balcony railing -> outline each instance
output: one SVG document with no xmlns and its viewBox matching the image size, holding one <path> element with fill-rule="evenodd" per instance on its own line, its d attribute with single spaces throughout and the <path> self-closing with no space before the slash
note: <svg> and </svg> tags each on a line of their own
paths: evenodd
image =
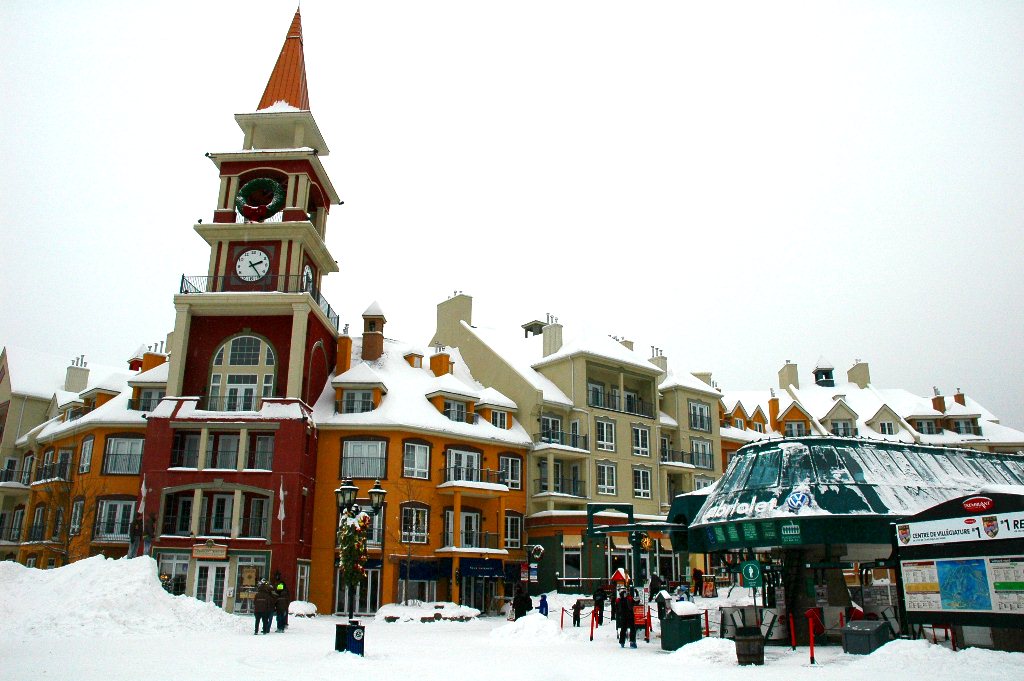
<svg viewBox="0 0 1024 681">
<path fill-rule="evenodd" d="M 386 476 L 385 461 L 384 457 L 371 457 L 343 456 L 342 462 L 341 473 L 341 477 L 382 479 Z"/>
<path fill-rule="evenodd" d="M 371 412 L 374 408 L 372 399 L 361 400 L 344 399 L 335 401 L 335 407 L 336 413 L 344 414 Z"/>
<path fill-rule="evenodd" d="M 856 437 L 859 433 L 859 429 L 855 427 L 839 426 L 833 423 L 831 430 L 831 434 L 841 437 Z"/>
<path fill-rule="evenodd" d="M 22 527 L 19 525 L 15 526 L 11 525 L 0 527 L 0 541 L 12 543 L 18 543 L 21 539 Z"/>
<path fill-rule="evenodd" d="M 662 447 L 660 454 L 660 460 L 664 463 L 692 463 L 688 452 Z"/>
<path fill-rule="evenodd" d="M 622 412 L 653 419 L 654 413 L 654 405 L 642 399 L 629 396 L 624 398 L 604 392 L 589 390 L 588 395 L 588 406 L 614 411 Z"/>
<path fill-rule="evenodd" d="M 692 452 L 692 462 L 695 467 L 709 470 L 713 469 L 713 454 L 709 452 Z"/>
<path fill-rule="evenodd" d="M 711 432 L 711 418 L 708 416 L 697 415 L 691 413 L 689 417 L 689 425 L 691 430 L 706 432 Z"/>
<path fill-rule="evenodd" d="M 180 536 L 189 536 L 190 532 L 190 517 L 181 517 L 174 515 L 169 515 L 164 517 L 161 527 L 161 534 L 165 535 Z"/>
<path fill-rule="evenodd" d="M 127 454 L 108 454 L 104 455 L 103 464 L 103 474 L 109 474 L 132 475 L 139 475 L 142 455 L 140 453 L 131 453 Z"/>
<path fill-rule="evenodd" d="M 130 524 L 127 518 L 120 521 L 100 522 L 95 526 L 94 541 L 109 542 L 129 542 L 129 528 Z"/>
<path fill-rule="evenodd" d="M 444 410 L 443 413 L 445 417 L 452 421 L 473 424 L 478 423 L 479 415 L 475 412 L 466 412 L 458 410 Z"/>
<path fill-rule="evenodd" d="M 955 425 L 954 429 L 957 434 L 964 435 L 969 435 L 982 436 L 982 427 L 977 425 Z"/>
<path fill-rule="evenodd" d="M 36 474 L 34 480 L 36 482 L 57 479 L 65 481 L 70 481 L 70 461 L 62 461 L 53 463 L 40 465 L 36 467 Z"/>
<path fill-rule="evenodd" d="M 246 467 L 247 470 L 272 470 L 273 466 L 273 452 L 266 452 L 250 451 L 247 458 Z"/>
<path fill-rule="evenodd" d="M 545 443 L 562 445 L 580 449 L 588 450 L 588 436 L 575 433 L 569 433 L 562 431 L 544 431 L 533 436 L 536 443 Z"/>
<path fill-rule="evenodd" d="M 163 398 L 153 397 L 129 399 L 126 409 L 131 410 L 149 412 L 156 408 L 156 407 Z"/>
<path fill-rule="evenodd" d="M 227 514 L 214 514 L 199 517 L 199 535 L 204 536 L 230 536 L 231 532 L 231 516 Z"/>
<path fill-rule="evenodd" d="M 572 478 L 555 478 L 551 480 L 549 486 L 549 480 L 544 478 L 535 481 L 535 493 L 539 494 L 544 493 L 549 493 L 562 494 L 575 497 L 586 498 L 586 484 L 584 480 Z"/>
<path fill-rule="evenodd" d="M 45 524 L 34 524 L 29 527 L 26 539 L 26 541 L 32 542 L 39 541 L 43 541 L 45 536 Z"/>
<path fill-rule="evenodd" d="M 454 542 L 454 532 L 446 531 L 442 534 L 443 547 L 466 548 L 495 549 L 499 549 L 499 538 L 498 534 L 494 533 L 463 531 L 459 533 L 459 542 L 457 546 Z"/>
<path fill-rule="evenodd" d="M 662 463 L 677 463 L 693 465 L 695 467 L 709 470 L 713 469 L 713 453 L 707 452 L 690 452 L 661 448 L 660 459 Z"/>
<path fill-rule="evenodd" d="M 248 411 L 259 411 L 262 406 L 262 397 L 254 394 L 237 395 L 205 396 L 200 399 L 198 407 L 200 410 L 211 411 L 229 412 Z"/>
<path fill-rule="evenodd" d="M 467 482 L 480 482 L 496 484 L 505 484 L 505 472 L 475 467 L 457 466 L 449 466 L 444 469 L 444 482 L 466 481 Z"/>
<path fill-rule="evenodd" d="M 198 468 L 198 450 L 178 449 L 174 449 L 171 454 L 170 467 L 179 468 Z"/>
<path fill-rule="evenodd" d="M 241 517 L 241 523 L 239 536 L 245 538 L 266 538 L 269 536 L 270 522 L 265 515 L 256 515 Z"/>
<path fill-rule="evenodd" d="M 26 469 L 0 469 L 0 483 L 12 483 L 25 484 L 26 474 Z"/>
<path fill-rule="evenodd" d="M 211 453 L 210 460 L 206 462 L 206 466 L 214 469 L 229 470 L 233 470 L 237 469 L 238 461 L 238 449 L 219 449 Z"/>
<path fill-rule="evenodd" d="M 327 317 L 336 330 L 339 328 L 339 316 L 319 291 L 300 275 L 267 275 L 250 283 L 233 275 L 227 276 L 190 276 L 182 275 L 179 292 L 183 294 L 198 294 L 243 291 L 259 291 L 291 293 L 308 293 Z"/>
<path fill-rule="evenodd" d="M 383 535 L 382 528 L 378 527 L 371 527 L 366 531 L 366 541 L 368 546 L 373 547 L 381 547 L 383 540 Z"/>
<path fill-rule="evenodd" d="M 93 407 L 81 406 L 83 407 L 75 407 L 71 408 L 66 411 L 66 421 L 72 421 L 78 419 L 94 410 Z"/>
</svg>

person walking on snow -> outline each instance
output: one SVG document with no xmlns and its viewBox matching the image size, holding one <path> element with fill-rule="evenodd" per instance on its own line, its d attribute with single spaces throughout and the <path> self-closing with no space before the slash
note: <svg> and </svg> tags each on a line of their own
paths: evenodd
<svg viewBox="0 0 1024 681">
<path fill-rule="evenodd" d="M 527 611 L 533 609 L 532 601 L 528 595 L 523 590 L 520 586 L 517 590 L 512 602 L 512 606 L 515 620 L 517 620 L 525 615 Z"/>
<path fill-rule="evenodd" d="M 624 588 L 615 602 L 614 606 L 617 624 L 619 627 L 619 637 L 620 647 L 625 647 L 625 642 L 628 631 L 630 642 L 630 648 L 637 648 L 636 639 L 636 627 L 633 608 L 636 602 Z"/>
<path fill-rule="evenodd" d="M 604 605 L 607 599 L 607 595 L 603 589 L 599 588 L 595 590 L 593 597 L 594 599 L 594 606 L 596 613 L 597 625 L 599 626 L 603 624 L 604 614 Z"/>
<path fill-rule="evenodd" d="M 288 625 L 288 610 L 290 602 L 290 593 L 282 578 L 275 579 L 276 585 L 275 589 L 277 598 L 275 606 L 276 608 L 276 620 L 277 632 L 283 633 Z"/>
<path fill-rule="evenodd" d="M 274 614 L 277 597 L 274 590 L 266 579 L 262 579 L 259 584 L 254 597 L 254 608 L 255 624 L 254 635 L 259 634 L 260 626 L 262 622 L 262 634 L 268 634 L 270 630 L 270 623 L 273 612 Z"/>
<path fill-rule="evenodd" d="M 540 601 L 539 603 L 538 610 L 540 614 L 546 617 L 548 616 L 549 608 L 546 595 L 542 594 L 540 597 Z"/>
</svg>

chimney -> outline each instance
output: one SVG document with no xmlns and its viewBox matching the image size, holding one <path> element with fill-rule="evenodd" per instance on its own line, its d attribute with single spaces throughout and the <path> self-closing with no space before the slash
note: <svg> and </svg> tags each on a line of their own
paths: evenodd
<svg viewBox="0 0 1024 681">
<path fill-rule="evenodd" d="M 945 413 L 945 401 L 944 397 L 939 394 L 936 387 L 935 392 L 936 394 L 931 398 L 932 408 L 941 413 Z"/>
<path fill-rule="evenodd" d="M 661 349 L 653 346 L 651 347 L 652 355 L 649 361 L 660 369 L 664 373 L 668 373 L 668 362 L 667 358 L 663 353 Z"/>
<path fill-rule="evenodd" d="M 624 338 L 619 341 L 623 346 L 632 351 L 634 349 L 634 345 L 633 341 Z"/>
<path fill-rule="evenodd" d="M 692 375 L 710 387 L 714 387 L 712 381 L 712 372 L 693 372 Z"/>
<path fill-rule="evenodd" d="M 461 322 L 472 324 L 472 297 L 465 294 L 460 291 L 454 291 L 451 297 L 437 305 L 435 335 L 431 341 L 431 345 L 438 343 L 447 344 L 453 344 L 457 343 L 456 331 Z"/>
<path fill-rule="evenodd" d="M 858 359 L 852 367 L 847 372 L 849 382 L 854 384 L 861 388 L 866 388 L 870 382 L 869 364 Z"/>
<path fill-rule="evenodd" d="M 778 371 L 779 383 L 779 388 L 784 389 L 791 385 L 795 388 L 799 388 L 798 369 L 797 365 L 786 359 L 786 364 Z"/>
<path fill-rule="evenodd" d="M 546 357 L 560 350 L 562 346 L 562 325 L 558 323 L 557 318 L 549 316 L 549 323 L 544 326 L 542 330 L 543 342 L 543 356 Z"/>
<path fill-rule="evenodd" d="M 141 362 L 141 371 L 147 371 L 163 364 L 167 361 L 167 355 L 160 352 L 145 352 Z M 154 349 L 158 346 L 154 345 Z"/>
<path fill-rule="evenodd" d="M 961 392 L 960 388 L 957 388 L 957 392 L 953 396 L 954 401 L 958 404 L 962 406 L 966 406 L 965 395 Z"/>
<path fill-rule="evenodd" d="M 440 377 L 453 371 L 453 365 L 449 354 L 442 351 L 439 345 L 436 352 L 430 358 L 430 368 L 435 376 Z"/>
<path fill-rule="evenodd" d="M 340 375 L 351 369 L 352 343 L 352 339 L 347 333 L 338 337 L 336 349 L 337 347 L 335 375 Z"/>
<path fill-rule="evenodd" d="M 73 360 L 71 364 L 67 367 L 64 390 L 70 392 L 79 393 L 85 390 L 88 384 L 89 370 L 82 354 Z"/>
<path fill-rule="evenodd" d="M 383 355 L 383 330 L 386 320 L 379 305 L 375 300 L 362 315 L 364 322 L 363 338 L 361 358 L 365 361 L 375 361 Z"/>
<path fill-rule="evenodd" d="M 780 431 L 778 418 L 779 416 L 779 398 L 775 396 L 774 391 L 772 391 L 772 395 L 768 401 L 769 421 L 769 426 L 771 430 Z"/>
</svg>

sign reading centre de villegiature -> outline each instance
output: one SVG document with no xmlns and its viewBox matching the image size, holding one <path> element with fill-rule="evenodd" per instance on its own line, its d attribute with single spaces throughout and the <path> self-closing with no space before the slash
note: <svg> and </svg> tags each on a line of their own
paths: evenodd
<svg viewBox="0 0 1024 681">
<path fill-rule="evenodd" d="M 995 539 L 1024 539 L 1024 512 L 1003 513 L 934 520 L 896 525 L 897 538 L 901 546 L 913 546 L 933 544 L 979 541 Z"/>
</svg>

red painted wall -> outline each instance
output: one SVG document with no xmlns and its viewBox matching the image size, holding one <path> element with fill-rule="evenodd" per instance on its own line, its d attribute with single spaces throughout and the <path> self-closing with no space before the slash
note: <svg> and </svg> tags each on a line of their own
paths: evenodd
<svg viewBox="0 0 1024 681">
<path fill-rule="evenodd" d="M 247 328 L 252 333 L 263 336 L 273 345 L 277 358 L 277 385 L 286 387 L 288 379 L 288 358 L 290 350 L 291 316 L 237 316 L 233 317 L 193 317 L 191 321 L 181 395 L 198 396 L 207 394 L 209 373 L 215 351 L 228 337 L 242 332 Z"/>
</svg>

